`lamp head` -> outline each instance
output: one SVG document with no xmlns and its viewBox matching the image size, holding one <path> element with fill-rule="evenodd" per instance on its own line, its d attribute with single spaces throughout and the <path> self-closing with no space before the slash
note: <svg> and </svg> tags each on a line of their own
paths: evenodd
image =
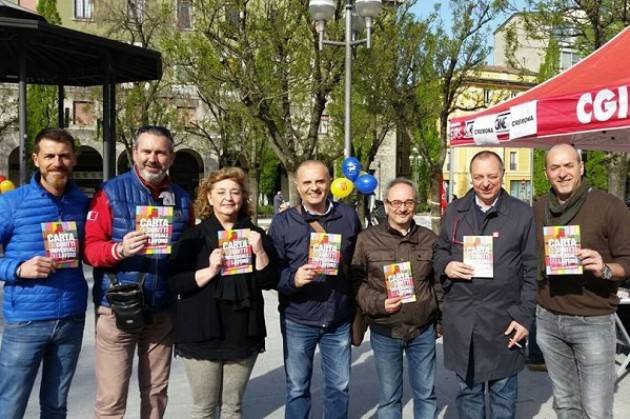
<svg viewBox="0 0 630 419">
<path fill-rule="evenodd" d="M 380 12 L 382 5 L 382 0 L 355 0 L 354 5 L 355 10 L 361 17 L 368 18 L 376 18 Z"/>
<path fill-rule="evenodd" d="M 336 0 L 309 0 L 309 10 L 312 17 L 315 21 L 324 21 L 331 20 L 334 16 L 336 8 Z"/>
</svg>

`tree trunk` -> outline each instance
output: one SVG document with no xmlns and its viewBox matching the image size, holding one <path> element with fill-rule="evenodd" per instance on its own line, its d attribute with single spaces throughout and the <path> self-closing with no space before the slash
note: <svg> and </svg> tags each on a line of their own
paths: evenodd
<svg viewBox="0 0 630 419">
<path fill-rule="evenodd" d="M 291 170 L 287 169 L 288 184 L 289 194 L 289 201 L 291 206 L 294 206 L 298 204 L 300 199 L 295 183 L 296 179 L 296 171 L 292 168 Z"/>
<path fill-rule="evenodd" d="M 259 193 L 259 186 L 258 182 L 259 176 L 259 170 L 254 164 L 253 167 L 250 167 L 247 176 L 248 185 L 249 193 L 249 197 L 251 201 L 252 210 L 251 215 L 251 219 L 254 224 L 257 224 L 258 220 Z"/>
<path fill-rule="evenodd" d="M 610 153 L 608 181 L 608 191 L 615 196 L 624 201 L 626 196 L 626 184 L 628 176 L 628 164 L 629 166 L 628 155 L 625 153 Z"/>
<path fill-rule="evenodd" d="M 441 168 L 436 168 L 434 167 L 430 169 L 431 176 L 430 197 L 430 205 L 431 227 L 434 232 L 438 234 L 441 222 L 441 209 L 440 207 L 443 176 Z"/>
<path fill-rule="evenodd" d="M 356 209 L 359 219 L 363 228 L 367 227 L 366 217 L 368 213 L 368 196 L 361 194 L 360 193 L 359 198 L 358 205 Z"/>
</svg>

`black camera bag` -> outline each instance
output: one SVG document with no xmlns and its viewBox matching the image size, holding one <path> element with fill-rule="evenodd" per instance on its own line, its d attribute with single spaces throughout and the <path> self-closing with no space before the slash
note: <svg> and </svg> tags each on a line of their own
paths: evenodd
<svg viewBox="0 0 630 419">
<path fill-rule="evenodd" d="M 109 303 L 116 320 L 116 325 L 119 330 L 129 333 L 138 333 L 145 327 L 145 316 L 144 297 L 142 287 L 144 280 L 144 274 L 141 274 L 141 278 L 139 282 L 121 284 L 113 274 L 109 274 L 110 282 L 110 286 L 106 292 L 106 298 Z"/>
</svg>

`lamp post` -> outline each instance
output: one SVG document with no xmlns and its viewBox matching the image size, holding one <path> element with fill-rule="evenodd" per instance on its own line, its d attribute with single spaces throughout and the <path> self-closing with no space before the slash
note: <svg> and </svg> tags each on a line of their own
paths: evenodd
<svg viewBox="0 0 630 419">
<path fill-rule="evenodd" d="M 309 10 L 316 23 L 316 29 L 319 36 L 319 50 L 325 45 L 341 46 L 345 48 L 344 125 L 344 156 L 348 158 L 351 154 L 351 100 L 352 82 L 351 78 L 352 72 L 352 47 L 365 43 L 367 48 L 371 48 L 371 38 L 372 20 L 379 15 L 382 5 L 382 0 L 345 0 L 345 34 L 344 41 L 337 41 L 325 39 L 325 23 L 333 18 L 335 13 L 337 0 L 309 0 Z M 354 39 L 363 18 L 367 29 L 367 37 L 363 39 Z M 355 21 L 353 26 L 353 17 Z"/>
<path fill-rule="evenodd" d="M 419 165 L 422 158 L 418 149 L 416 146 L 413 146 L 410 153 L 409 158 L 411 169 L 411 177 L 413 181 L 418 188 L 419 178 Z"/>
</svg>

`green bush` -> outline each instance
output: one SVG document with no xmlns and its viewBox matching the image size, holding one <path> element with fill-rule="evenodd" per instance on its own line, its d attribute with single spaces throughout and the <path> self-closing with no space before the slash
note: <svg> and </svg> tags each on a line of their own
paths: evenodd
<svg viewBox="0 0 630 419">
<path fill-rule="evenodd" d="M 274 214 L 274 209 L 273 205 L 260 205 L 258 208 L 258 212 L 259 216 L 273 216 Z"/>
</svg>

